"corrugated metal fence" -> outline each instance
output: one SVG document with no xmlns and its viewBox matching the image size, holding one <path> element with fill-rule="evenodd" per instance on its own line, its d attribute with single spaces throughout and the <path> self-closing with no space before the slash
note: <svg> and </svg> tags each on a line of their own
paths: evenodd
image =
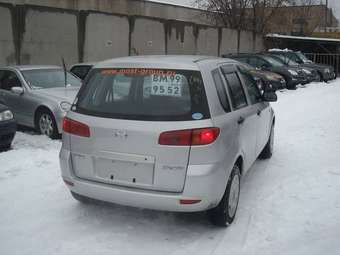
<svg viewBox="0 0 340 255">
<path fill-rule="evenodd" d="M 316 63 L 325 64 L 333 66 L 337 76 L 340 74 L 340 54 L 333 54 L 315 53 L 304 53 L 309 59 Z"/>
</svg>

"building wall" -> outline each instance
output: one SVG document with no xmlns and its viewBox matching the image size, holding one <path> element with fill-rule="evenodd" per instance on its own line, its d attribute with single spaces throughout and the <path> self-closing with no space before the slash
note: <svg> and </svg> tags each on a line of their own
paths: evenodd
<svg viewBox="0 0 340 255">
<path fill-rule="evenodd" d="M 170 23 L 167 29 L 167 54 L 187 54 L 189 55 L 196 54 L 196 50 L 197 46 L 196 43 L 195 30 L 193 25 L 176 22 L 172 22 L 174 23 Z"/>
<path fill-rule="evenodd" d="M 33 0 L 28 3 L 42 4 L 42 6 L 32 5 L 15 5 L 4 3 L 0 2 L 0 65 L 19 64 L 60 64 L 63 57 L 68 65 L 79 62 L 85 62 L 98 61 L 110 58 L 132 55 L 169 54 L 194 54 L 218 56 L 223 53 L 235 53 L 239 44 L 241 52 L 249 52 L 262 47 L 261 41 L 254 41 L 249 32 L 241 31 L 242 42 L 238 43 L 237 32 L 234 30 L 190 22 L 155 17 L 118 14 L 89 10 L 81 10 L 83 1 L 48 1 L 49 5 L 57 5 L 63 8 L 46 7 L 47 1 L 39 1 Z M 100 9 L 121 3 L 121 7 L 133 0 L 101 1 L 85 1 L 94 8 L 96 6 Z M 137 5 L 132 5 L 129 11 L 134 14 L 152 7 L 142 1 Z M 173 11 L 173 18 L 183 14 L 181 6 L 178 10 L 174 6 L 170 6 Z M 161 4 L 159 15 L 170 15 L 168 8 Z M 28 1 L 12 1 L 18 3 L 24 3 Z"/>
<path fill-rule="evenodd" d="M 12 27 L 11 12 L 9 8 L 1 7 L 0 5 L 0 22 L 1 26 L 0 33 L 0 65 L 8 65 L 13 64 L 16 62 L 15 57 L 15 53 L 13 33 Z"/>
<path fill-rule="evenodd" d="M 146 55 L 165 54 L 166 51 L 165 46 L 165 28 L 163 23 L 157 20 L 153 20 L 145 18 L 137 18 L 132 20 L 131 30 L 131 42 L 130 53 L 133 55 Z"/>
<path fill-rule="evenodd" d="M 201 24 L 211 25 L 211 21 L 207 18 L 201 10 L 192 8 L 148 1 L 144 0 L 47 0 L 1 0 L 0 2 L 9 3 L 19 5 L 25 5 L 23 4 L 42 6 L 75 10 L 79 11 L 84 10 L 104 12 L 114 14 L 145 16 L 156 18 L 176 20 Z"/>
<path fill-rule="evenodd" d="M 67 64 L 78 59 L 77 20 L 76 14 L 62 11 L 54 12 L 48 12 L 38 9 L 29 9 L 26 11 L 25 24 L 25 28 L 22 39 L 20 57 L 20 63 L 23 64 L 60 64 L 63 57 Z"/>
<path fill-rule="evenodd" d="M 90 13 L 87 17 L 85 26 L 84 51 L 84 55 L 83 59 L 85 62 L 90 61 L 96 61 L 111 58 L 123 56 L 127 56 L 129 53 L 129 21 L 127 17 L 109 15 L 94 13 Z"/>
</svg>

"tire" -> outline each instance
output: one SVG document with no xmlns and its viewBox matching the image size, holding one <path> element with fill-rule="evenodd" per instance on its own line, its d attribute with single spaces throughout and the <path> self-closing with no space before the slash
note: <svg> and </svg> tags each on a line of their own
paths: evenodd
<svg viewBox="0 0 340 255">
<path fill-rule="evenodd" d="M 317 77 L 315 81 L 316 82 L 321 82 L 322 80 L 321 74 L 318 72 L 317 71 L 317 76 L 315 77 Z"/>
<path fill-rule="evenodd" d="M 260 159 L 267 159 L 271 158 L 273 153 L 274 139 L 274 123 L 271 128 L 270 135 L 268 141 L 259 156 Z"/>
<path fill-rule="evenodd" d="M 209 211 L 209 216 L 212 223 L 217 226 L 226 227 L 230 225 L 233 221 L 235 217 L 239 200 L 240 188 L 240 170 L 239 165 L 235 164 L 229 177 L 225 192 L 221 200 L 217 206 Z"/>
<path fill-rule="evenodd" d="M 73 198 L 82 203 L 87 204 L 91 202 L 92 200 L 89 198 L 73 192 L 71 190 L 71 196 L 72 194 Z"/>
<path fill-rule="evenodd" d="M 286 88 L 289 90 L 296 90 L 297 89 L 296 85 L 292 85 L 289 83 L 289 79 L 286 77 L 284 77 L 284 78 L 286 82 Z"/>
<path fill-rule="evenodd" d="M 11 144 L 7 144 L 5 145 L 0 145 L 0 152 L 2 152 L 7 151 L 11 149 Z"/>
<path fill-rule="evenodd" d="M 58 139 L 60 136 L 58 131 L 57 124 L 53 115 L 50 111 L 46 110 L 42 110 L 38 112 L 36 119 L 36 129 L 39 134 L 42 134 L 47 136 L 51 138 L 52 139 Z"/>
</svg>

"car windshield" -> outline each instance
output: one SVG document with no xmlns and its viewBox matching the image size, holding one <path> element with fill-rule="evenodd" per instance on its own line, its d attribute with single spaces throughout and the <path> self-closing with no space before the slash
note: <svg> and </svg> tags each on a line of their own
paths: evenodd
<svg viewBox="0 0 340 255">
<path fill-rule="evenodd" d="M 35 69 L 31 70 L 26 70 L 22 71 L 22 73 L 26 81 L 32 89 L 42 89 L 60 87 L 65 87 L 65 74 L 63 70 L 61 69 Z M 66 86 L 81 86 L 81 81 L 77 78 L 71 74 L 67 72 L 66 81 Z"/>
<path fill-rule="evenodd" d="M 311 63 L 312 61 L 308 59 L 305 55 L 300 52 L 295 52 L 296 55 L 305 63 Z"/>
<path fill-rule="evenodd" d="M 273 66 L 276 67 L 281 67 L 285 65 L 282 61 L 272 58 L 274 57 L 267 56 L 263 56 L 263 58 Z"/>
<path fill-rule="evenodd" d="M 299 65 L 298 63 L 291 59 L 283 55 L 275 55 L 274 58 L 275 56 L 277 60 L 278 59 L 284 63 L 285 64 L 289 66 L 295 66 Z"/>
<path fill-rule="evenodd" d="M 243 68 L 249 71 L 250 70 L 254 70 L 256 69 L 252 66 L 246 63 L 241 63 L 243 64 L 240 64 Z"/>
<path fill-rule="evenodd" d="M 182 70 L 146 69 L 132 68 L 134 69 L 103 69 L 93 70 L 90 74 L 88 81 L 79 93 L 78 102 L 76 105 L 76 111 L 80 113 L 102 117 L 138 120 L 162 120 L 166 121 L 179 120 L 195 120 L 209 118 L 209 111 L 202 78 L 200 72 L 196 71 Z"/>
</svg>

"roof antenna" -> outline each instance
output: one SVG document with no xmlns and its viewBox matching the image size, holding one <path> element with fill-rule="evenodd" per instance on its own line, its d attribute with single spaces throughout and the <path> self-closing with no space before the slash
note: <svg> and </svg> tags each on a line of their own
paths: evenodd
<svg viewBox="0 0 340 255">
<path fill-rule="evenodd" d="M 67 71 L 65 61 L 63 57 L 62 58 L 62 63 L 63 67 L 64 75 L 65 89 L 67 86 Z"/>
</svg>

